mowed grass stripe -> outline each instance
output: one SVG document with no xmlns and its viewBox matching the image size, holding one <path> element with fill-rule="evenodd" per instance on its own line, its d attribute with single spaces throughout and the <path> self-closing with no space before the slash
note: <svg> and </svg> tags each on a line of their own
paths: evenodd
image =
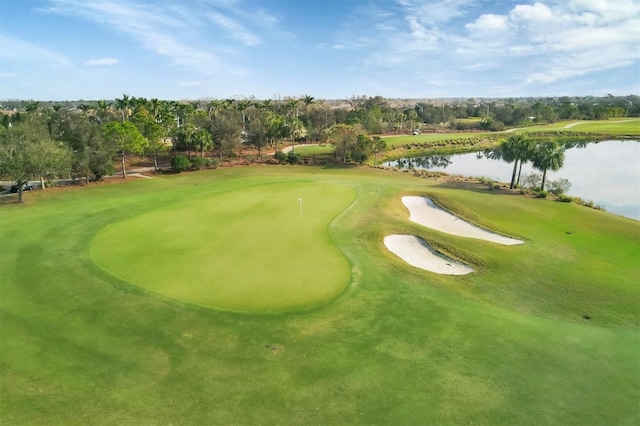
<svg viewBox="0 0 640 426">
<path fill-rule="evenodd" d="M 106 270 L 127 281 L 162 295 L 193 303 L 224 309 L 257 312 L 275 312 L 304 309 L 325 303 L 334 298 L 348 285 L 350 273 L 349 264 L 326 233 L 329 222 L 352 202 L 355 195 L 353 190 L 345 186 L 313 182 L 258 184 L 233 192 L 224 192 L 196 198 L 139 215 L 109 227 L 99 233 L 92 246 L 92 255 L 95 261 Z"/>
</svg>

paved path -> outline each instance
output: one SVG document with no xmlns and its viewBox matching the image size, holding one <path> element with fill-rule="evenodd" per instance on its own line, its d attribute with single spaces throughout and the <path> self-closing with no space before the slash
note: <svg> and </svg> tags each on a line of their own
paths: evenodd
<svg viewBox="0 0 640 426">
<path fill-rule="evenodd" d="M 280 150 L 284 153 L 289 153 L 287 152 L 291 151 L 294 147 L 290 145 L 285 147 Z M 300 147 L 311 146 L 316 146 L 320 144 L 314 143 L 312 144 L 299 144 L 294 146 L 298 148 Z"/>
<path fill-rule="evenodd" d="M 590 122 L 580 121 L 582 122 L 578 122 L 567 124 L 569 125 L 564 126 L 565 129 L 574 127 L 575 126 L 581 124 L 589 123 Z M 635 121 L 633 120 L 620 120 L 616 121 L 610 121 L 608 122 L 613 124 L 616 123 L 622 123 L 631 121 Z"/>
</svg>

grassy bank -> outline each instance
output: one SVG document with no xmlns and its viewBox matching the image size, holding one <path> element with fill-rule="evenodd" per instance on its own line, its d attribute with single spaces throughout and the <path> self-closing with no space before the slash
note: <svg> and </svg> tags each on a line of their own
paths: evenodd
<svg viewBox="0 0 640 426">
<path fill-rule="evenodd" d="M 5 205 L 0 208 L 2 252 L 0 259 L 0 417 L 6 424 L 344 424 L 635 424 L 639 419 L 640 386 L 638 361 L 640 224 L 579 206 L 435 183 L 400 173 L 364 168 L 279 166 L 222 169 L 64 191 L 30 193 L 28 205 Z M 311 204 L 317 188 L 328 187 L 330 201 L 355 196 L 348 209 L 326 213 L 333 219 L 325 230 L 335 248 L 321 240 L 317 263 L 338 252 L 351 271 L 347 289 L 323 305 L 305 312 L 266 315 L 233 313 L 202 307 L 185 299 L 157 296 L 130 279 L 122 280 L 95 264 L 90 252 L 92 241 L 108 236 L 112 244 L 130 246 L 127 224 L 161 224 L 156 215 L 181 213 L 180 208 L 211 209 L 213 221 L 183 219 L 189 226 L 202 228 L 213 245 L 226 227 L 239 232 L 232 213 L 221 220 L 223 202 L 242 204 L 243 194 L 280 194 L 288 186 L 314 194 L 303 199 Z M 525 240 L 525 245 L 508 247 L 450 236 L 411 223 L 399 197 L 403 195 L 429 195 L 449 209 L 484 226 Z M 470 263 L 477 272 L 463 277 L 442 276 L 412 268 L 384 249 L 382 238 L 389 233 L 417 234 L 446 254 Z M 226 244 L 236 271 L 247 271 L 253 258 L 276 248 L 278 267 L 289 259 L 271 233 L 264 248 L 244 257 L 230 238 Z M 165 266 L 152 249 L 166 238 L 130 259 L 151 274 Z M 212 260 L 206 252 L 198 253 L 185 273 Z M 237 277 L 219 275 L 221 289 Z M 334 206 L 340 210 L 350 203 L 339 201 Z"/>
<path fill-rule="evenodd" d="M 566 121 L 545 125 L 541 125 L 512 129 L 501 132 L 452 132 L 430 133 L 418 135 L 401 135 L 384 137 L 389 150 L 385 155 L 389 159 L 394 159 L 413 156 L 457 153 L 472 152 L 492 148 L 513 133 L 527 135 L 533 138 L 541 137 L 572 141 L 587 141 L 602 140 L 610 138 L 633 138 L 640 139 L 640 118 L 621 118 L 619 119 L 584 121 Z"/>
</svg>

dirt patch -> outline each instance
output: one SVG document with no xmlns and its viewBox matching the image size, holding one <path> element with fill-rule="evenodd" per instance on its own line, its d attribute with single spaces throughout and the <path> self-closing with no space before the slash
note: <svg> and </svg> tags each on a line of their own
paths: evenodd
<svg viewBox="0 0 640 426">
<path fill-rule="evenodd" d="M 277 355 L 283 352 L 284 350 L 284 348 L 280 345 L 273 345 L 267 344 L 266 346 L 265 344 L 265 349 L 269 351 L 271 354 L 276 355 Z"/>
</svg>

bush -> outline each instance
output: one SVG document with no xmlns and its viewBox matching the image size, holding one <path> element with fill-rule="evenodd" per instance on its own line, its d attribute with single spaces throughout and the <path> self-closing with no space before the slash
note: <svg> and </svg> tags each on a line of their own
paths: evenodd
<svg viewBox="0 0 640 426">
<path fill-rule="evenodd" d="M 202 157 L 193 157 L 191 161 L 191 168 L 196 169 L 194 170 L 199 170 L 205 167 L 208 160 Z"/>
<path fill-rule="evenodd" d="M 489 128 L 492 131 L 500 131 L 504 130 L 504 123 L 500 121 L 496 121 L 492 122 Z"/>
<path fill-rule="evenodd" d="M 176 172 L 181 172 L 185 170 L 188 170 L 190 166 L 190 163 L 188 158 L 182 155 L 177 155 L 173 157 L 171 161 L 171 165 L 172 169 Z"/>
<path fill-rule="evenodd" d="M 562 194 L 561 194 L 557 197 L 557 201 L 561 202 L 565 202 L 569 203 L 573 201 L 573 197 Z"/>
<path fill-rule="evenodd" d="M 567 192 L 571 188 L 571 183 L 566 179 L 562 178 L 554 181 L 549 181 L 547 186 L 550 192 L 555 195 L 558 196 Z"/>
<path fill-rule="evenodd" d="M 287 154 L 281 151 L 276 151 L 275 155 L 274 153 L 274 157 L 280 164 L 284 164 L 287 160 Z"/>
<path fill-rule="evenodd" d="M 291 164 L 298 164 L 300 159 L 300 155 L 293 152 L 294 151 L 289 151 L 287 154 L 287 162 Z"/>
<path fill-rule="evenodd" d="M 542 177 L 540 174 L 534 173 L 530 173 L 532 174 L 524 175 L 522 178 L 522 186 L 526 188 L 535 188 L 539 187 L 542 181 Z"/>
<path fill-rule="evenodd" d="M 205 166 L 208 167 L 213 168 L 217 168 L 219 164 L 219 160 L 215 158 L 206 158 L 205 161 Z"/>
<path fill-rule="evenodd" d="M 546 191 L 540 191 L 536 193 L 535 197 L 538 198 L 547 198 L 548 194 L 548 192 Z"/>
</svg>

